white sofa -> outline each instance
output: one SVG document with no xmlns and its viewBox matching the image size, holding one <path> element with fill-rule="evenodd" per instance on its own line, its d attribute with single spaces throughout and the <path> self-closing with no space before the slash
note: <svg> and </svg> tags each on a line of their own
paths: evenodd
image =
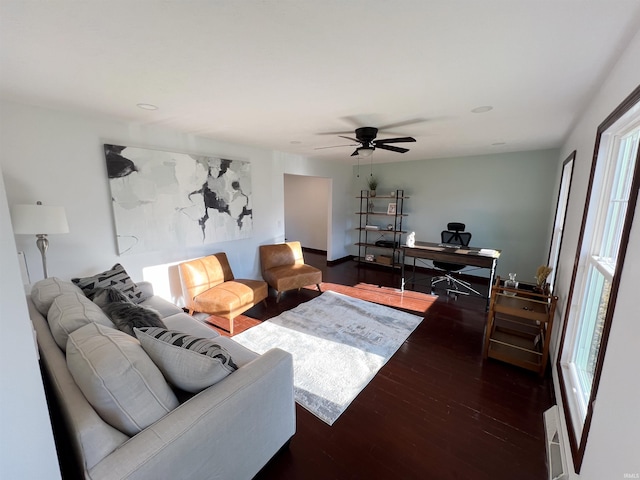
<svg viewBox="0 0 640 480">
<path fill-rule="evenodd" d="M 197 479 L 251 479 L 288 442 L 295 432 L 295 407 L 293 389 L 293 363 L 290 353 L 277 349 L 258 355 L 200 323 L 177 307 L 152 294 L 151 284 L 137 284 L 151 297 L 141 303 L 157 310 L 169 329 L 181 331 L 198 337 L 213 338 L 229 352 L 238 369 L 222 380 L 185 400 L 161 418 L 133 436 L 129 436 L 103 420 L 85 397 L 68 368 L 64 350 L 57 343 L 46 317 L 38 310 L 44 310 L 41 297 L 44 290 L 49 296 L 60 284 L 69 289 L 72 283 L 48 278 L 45 285 L 28 297 L 29 313 L 36 331 L 43 372 L 47 377 L 59 411 L 52 411 L 52 415 L 60 415 L 69 432 L 71 445 L 57 445 L 63 451 L 72 448 L 79 464 L 78 468 L 85 479 L 153 479 L 164 478 Z"/>
</svg>

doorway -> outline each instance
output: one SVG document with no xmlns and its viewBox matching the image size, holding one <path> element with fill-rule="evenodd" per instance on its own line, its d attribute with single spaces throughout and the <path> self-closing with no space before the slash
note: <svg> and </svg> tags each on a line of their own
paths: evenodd
<svg viewBox="0 0 640 480">
<path fill-rule="evenodd" d="M 300 241 L 303 247 L 327 253 L 329 249 L 330 215 L 331 197 L 331 179 L 327 178 L 300 175 L 284 174 L 284 199 L 285 241 Z"/>
</svg>

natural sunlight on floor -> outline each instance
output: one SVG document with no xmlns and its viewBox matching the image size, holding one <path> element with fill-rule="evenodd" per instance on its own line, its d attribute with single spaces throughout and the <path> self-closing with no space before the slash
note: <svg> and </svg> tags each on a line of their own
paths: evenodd
<svg viewBox="0 0 640 480">
<path fill-rule="evenodd" d="M 363 283 L 359 283 L 354 286 L 347 286 L 335 283 L 323 282 L 321 285 L 322 291 L 329 290 L 347 295 L 351 297 L 360 299 L 395 308 L 398 308 L 420 314 L 424 314 L 438 298 L 435 296 L 418 292 L 406 290 L 403 293 L 400 289 Z M 304 288 L 315 289 L 315 285 Z"/>
</svg>

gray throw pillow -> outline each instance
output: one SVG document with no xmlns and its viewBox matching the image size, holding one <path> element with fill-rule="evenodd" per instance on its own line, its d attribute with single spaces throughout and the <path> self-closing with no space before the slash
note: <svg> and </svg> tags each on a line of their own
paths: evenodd
<svg viewBox="0 0 640 480">
<path fill-rule="evenodd" d="M 195 393 L 200 391 L 220 381 L 238 368 L 227 351 L 213 340 L 195 337 L 181 332 L 152 327 L 134 328 L 136 335 L 145 351 L 162 372 L 169 383 L 185 391 Z"/>
<path fill-rule="evenodd" d="M 92 299 L 96 289 L 112 287 L 117 289 L 127 296 L 133 303 L 139 303 L 148 298 L 137 285 L 129 276 L 121 264 L 116 264 L 109 270 L 97 274 L 90 277 L 72 278 L 72 282 L 80 287 L 84 292 L 86 296 Z"/>
<path fill-rule="evenodd" d="M 67 366 L 77 385 L 98 414 L 109 424 L 126 434 L 132 436 L 154 423 L 178 406 L 178 400 L 158 368 L 140 346 L 138 340 L 123 332 L 91 322 L 70 334 L 67 342 L 66 351 Z"/>
<path fill-rule="evenodd" d="M 116 328 L 134 337 L 133 327 L 146 327 L 150 326 L 166 328 L 158 312 L 145 306 L 133 303 L 127 296 L 117 289 L 113 288 L 97 288 L 92 300 L 104 313 L 112 321 Z"/>
</svg>

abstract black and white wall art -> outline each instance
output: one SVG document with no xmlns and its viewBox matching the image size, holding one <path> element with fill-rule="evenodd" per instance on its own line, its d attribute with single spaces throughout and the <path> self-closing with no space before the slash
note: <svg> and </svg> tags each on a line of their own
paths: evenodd
<svg viewBox="0 0 640 480">
<path fill-rule="evenodd" d="M 209 156 L 198 156 L 116 145 L 104 145 L 115 222 L 119 255 L 130 254 L 207 244 L 250 237 L 252 230 L 252 220 L 251 170 L 249 162 Z"/>
</svg>

